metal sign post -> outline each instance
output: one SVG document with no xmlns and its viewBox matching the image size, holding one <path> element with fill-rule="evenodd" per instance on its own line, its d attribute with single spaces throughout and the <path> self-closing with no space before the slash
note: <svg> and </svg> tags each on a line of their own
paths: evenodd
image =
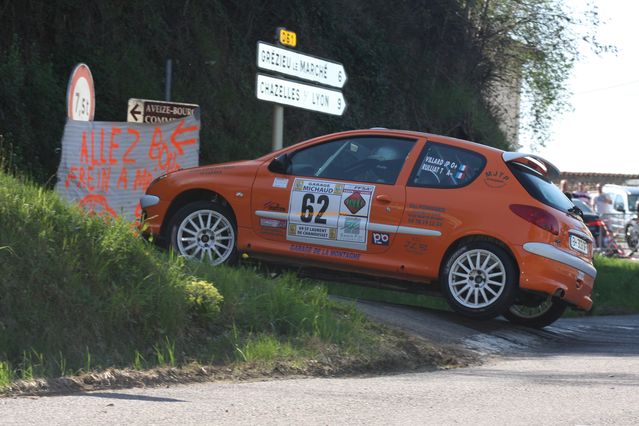
<svg viewBox="0 0 639 426">
<path fill-rule="evenodd" d="M 272 145 L 272 152 L 283 148 L 283 136 L 284 114 L 284 107 L 279 104 L 274 104 L 273 113 L 273 122 Z"/>
</svg>

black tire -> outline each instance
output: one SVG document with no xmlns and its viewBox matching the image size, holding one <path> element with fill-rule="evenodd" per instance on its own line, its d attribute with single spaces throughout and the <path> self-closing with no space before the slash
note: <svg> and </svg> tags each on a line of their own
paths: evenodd
<svg viewBox="0 0 639 426">
<path fill-rule="evenodd" d="M 206 262 L 216 265 L 225 263 L 231 264 L 237 261 L 236 226 L 233 214 L 230 209 L 216 202 L 210 201 L 198 201 L 187 204 L 178 210 L 171 220 L 169 228 L 169 238 L 170 246 L 180 255 L 188 258 Z"/>
<path fill-rule="evenodd" d="M 443 291 L 452 309 L 465 316 L 480 319 L 489 319 L 500 315 L 512 305 L 518 286 L 517 274 L 514 262 L 509 254 L 503 249 L 496 245 L 489 242 L 475 241 L 463 245 L 448 257 L 440 278 Z"/>
<path fill-rule="evenodd" d="M 539 302 L 536 306 L 522 305 L 514 304 L 502 314 L 505 318 L 514 323 L 528 327 L 535 328 L 542 328 L 551 324 L 561 317 L 568 306 L 563 301 L 550 297 Z"/>
</svg>

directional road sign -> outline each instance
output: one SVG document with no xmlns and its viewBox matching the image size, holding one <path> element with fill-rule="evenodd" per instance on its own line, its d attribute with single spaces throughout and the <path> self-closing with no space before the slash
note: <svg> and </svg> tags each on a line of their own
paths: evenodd
<svg viewBox="0 0 639 426">
<path fill-rule="evenodd" d="M 338 88 L 342 88 L 347 80 L 347 76 L 344 66 L 339 63 L 305 54 L 259 41 L 258 43 L 257 56 L 257 65 L 259 68 L 303 79 Z"/>
<path fill-rule="evenodd" d="M 315 111 L 336 115 L 342 115 L 347 107 L 346 102 L 341 92 L 336 90 L 322 88 L 293 81 L 269 76 L 257 73 L 256 95 L 258 99 Z"/>
<path fill-rule="evenodd" d="M 160 123 L 182 118 L 186 117 L 192 114 L 195 109 L 199 108 L 198 104 L 167 102 L 154 100 L 138 99 L 132 98 L 128 100 L 127 117 L 127 122 L 142 123 Z"/>
</svg>

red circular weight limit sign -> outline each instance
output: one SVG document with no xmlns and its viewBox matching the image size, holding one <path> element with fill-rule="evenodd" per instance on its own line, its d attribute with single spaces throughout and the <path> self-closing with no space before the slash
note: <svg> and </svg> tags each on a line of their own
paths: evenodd
<svg viewBox="0 0 639 426">
<path fill-rule="evenodd" d="M 91 72 L 88 66 L 84 62 L 76 65 L 70 77 L 67 89 L 67 115 L 69 119 L 83 121 L 93 121 L 95 110 L 95 99 L 94 84 Z"/>
</svg>

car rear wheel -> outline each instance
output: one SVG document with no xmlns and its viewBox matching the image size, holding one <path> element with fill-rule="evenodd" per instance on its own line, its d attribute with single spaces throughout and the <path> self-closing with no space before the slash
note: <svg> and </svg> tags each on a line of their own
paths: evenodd
<svg viewBox="0 0 639 426">
<path fill-rule="evenodd" d="M 538 328 L 542 328 L 551 324 L 562 316 L 567 307 L 565 303 L 550 296 L 536 303 L 532 304 L 514 304 L 508 310 L 504 312 L 503 316 L 513 323 L 519 324 L 527 327 Z"/>
<path fill-rule="evenodd" d="M 489 242 L 472 242 L 464 245 L 457 250 L 448 258 L 442 274 L 443 290 L 452 308 L 463 315 L 475 318 L 486 319 L 495 317 L 503 313 L 513 302 L 517 286 L 516 271 L 512 258 L 503 249 Z"/>
<path fill-rule="evenodd" d="M 235 261 L 237 257 L 235 224 L 232 213 L 226 207 L 211 201 L 197 201 L 184 206 L 175 215 L 170 227 L 170 240 L 172 248 L 184 257 L 217 265 Z"/>
</svg>

